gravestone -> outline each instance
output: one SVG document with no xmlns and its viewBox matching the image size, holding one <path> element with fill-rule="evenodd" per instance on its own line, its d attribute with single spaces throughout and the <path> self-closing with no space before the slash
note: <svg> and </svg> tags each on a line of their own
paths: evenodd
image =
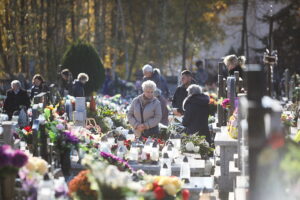
<svg viewBox="0 0 300 200">
<path fill-rule="evenodd" d="M 85 122 L 87 114 L 86 111 L 86 104 L 85 97 L 76 97 L 75 107 L 75 111 L 73 113 L 73 118 L 75 126 L 85 126 Z"/>
</svg>

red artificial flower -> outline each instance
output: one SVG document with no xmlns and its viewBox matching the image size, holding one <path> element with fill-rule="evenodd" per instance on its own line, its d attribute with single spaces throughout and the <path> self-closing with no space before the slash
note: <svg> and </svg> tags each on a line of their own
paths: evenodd
<svg viewBox="0 0 300 200">
<path fill-rule="evenodd" d="M 165 192 L 162 187 L 159 186 L 154 189 L 155 198 L 158 200 L 163 200 L 166 195 Z"/>
<path fill-rule="evenodd" d="M 31 126 L 27 126 L 22 129 L 26 130 L 27 132 L 31 132 L 32 131 Z"/>
<path fill-rule="evenodd" d="M 274 149 L 276 149 L 280 148 L 284 146 L 285 142 L 284 136 L 280 133 L 274 133 L 276 134 L 272 134 L 271 137 L 270 137 L 268 142 L 270 146 Z"/>
<path fill-rule="evenodd" d="M 90 140 L 93 140 L 94 138 L 91 134 L 90 136 Z"/>
<path fill-rule="evenodd" d="M 153 190 L 154 190 L 159 186 L 157 182 L 153 182 Z"/>
<path fill-rule="evenodd" d="M 185 189 L 184 188 L 181 192 L 182 196 L 182 199 L 185 200 L 189 200 L 190 194 L 189 190 Z"/>
</svg>

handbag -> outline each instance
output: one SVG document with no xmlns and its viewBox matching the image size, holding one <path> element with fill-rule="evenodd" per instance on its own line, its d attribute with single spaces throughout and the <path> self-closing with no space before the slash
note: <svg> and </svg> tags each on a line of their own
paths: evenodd
<svg viewBox="0 0 300 200">
<path fill-rule="evenodd" d="M 158 134 L 159 133 L 159 129 L 158 125 L 156 126 L 143 131 L 142 134 L 142 136 L 147 137 L 151 136 L 152 137 Z M 141 120 L 142 123 L 144 123 L 143 110 L 141 103 L 140 104 Z"/>
</svg>

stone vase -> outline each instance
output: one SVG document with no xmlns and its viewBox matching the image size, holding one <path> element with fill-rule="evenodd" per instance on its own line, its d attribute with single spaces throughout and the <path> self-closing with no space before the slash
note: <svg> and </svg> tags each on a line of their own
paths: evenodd
<svg viewBox="0 0 300 200">
<path fill-rule="evenodd" d="M 7 200 L 13 200 L 15 195 L 15 184 L 16 174 L 11 174 L 1 177 L 0 178 L 0 192 L 1 197 L 0 199 Z"/>
</svg>

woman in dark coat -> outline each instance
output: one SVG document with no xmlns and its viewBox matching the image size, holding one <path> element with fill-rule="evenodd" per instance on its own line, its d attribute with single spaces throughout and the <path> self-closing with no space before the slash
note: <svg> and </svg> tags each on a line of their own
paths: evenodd
<svg viewBox="0 0 300 200">
<path fill-rule="evenodd" d="M 10 121 L 12 118 L 13 113 L 20 110 L 20 106 L 25 106 L 26 108 L 26 109 L 30 107 L 30 100 L 28 95 L 26 91 L 22 89 L 21 90 L 21 85 L 19 81 L 17 80 L 15 80 L 11 82 L 11 89 L 7 91 L 6 96 L 6 98 L 4 102 L 4 109 L 6 112 L 9 118 Z"/>
<path fill-rule="evenodd" d="M 197 134 L 202 135 L 206 136 L 206 138 L 207 142 L 211 144 L 211 139 L 209 133 L 208 123 L 209 111 L 209 96 L 206 95 L 202 93 L 202 88 L 196 84 L 192 84 L 187 88 L 188 94 L 187 98 L 185 99 L 183 103 L 184 115 L 182 123 L 186 128 L 187 135 L 188 134 L 192 134 L 199 133 Z"/>
<path fill-rule="evenodd" d="M 32 100 L 34 97 L 35 96 L 43 92 L 48 92 L 49 90 L 49 89 L 45 82 L 44 81 L 43 77 L 39 74 L 35 74 L 32 80 L 33 87 L 32 85 L 30 99 Z"/>
<path fill-rule="evenodd" d="M 74 97 L 85 97 L 85 93 L 84 86 L 89 79 L 88 75 L 84 73 L 79 73 L 77 79 L 74 81 L 73 86 L 73 93 L 72 93 Z"/>
<path fill-rule="evenodd" d="M 69 69 L 65 69 L 61 71 L 61 82 L 60 89 L 61 87 L 60 92 L 61 96 L 72 95 L 73 80 L 73 76 L 70 70 Z"/>
</svg>

